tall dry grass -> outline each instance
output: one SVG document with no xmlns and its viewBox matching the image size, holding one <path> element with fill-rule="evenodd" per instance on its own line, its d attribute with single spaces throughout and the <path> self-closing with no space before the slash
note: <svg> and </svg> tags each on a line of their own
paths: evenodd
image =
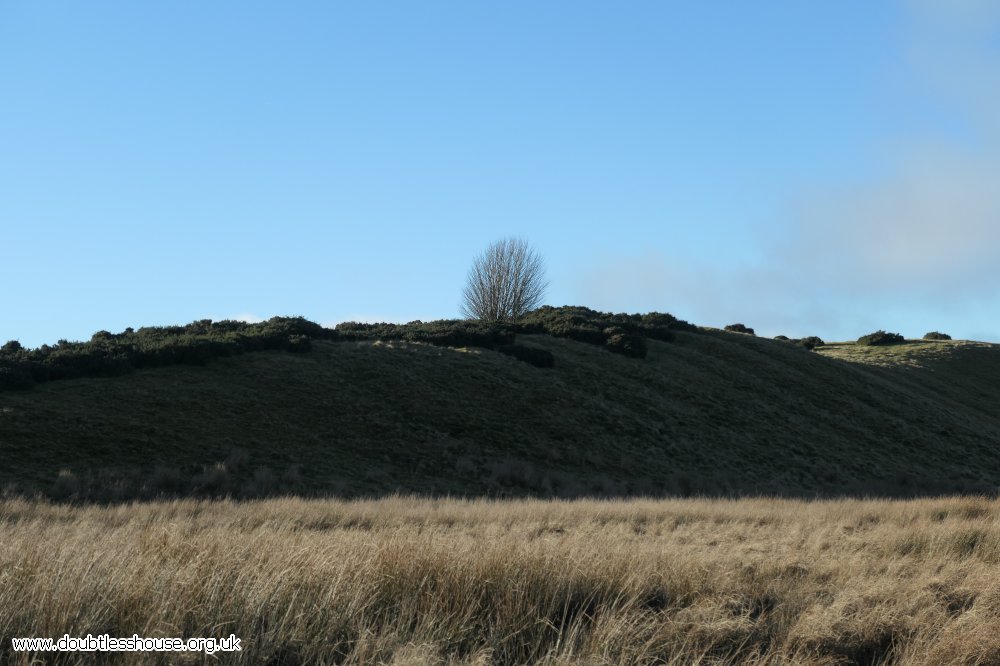
<svg viewBox="0 0 1000 666">
<path fill-rule="evenodd" d="M 436 501 L 400 497 L 366 502 L 278 500 L 256 502 L 180 501 L 105 507 L 74 507 L 14 500 L 0 501 L 0 661 L 7 663 L 94 663 L 100 654 L 12 654 L 10 637 L 101 634 L 155 636 L 240 636 L 244 645 L 240 663 L 351 664 L 1000 664 L 1000 503 L 983 498 L 904 501 L 677 500 L 673 501 Z M 113 663 L 212 663 L 238 661 L 231 655 L 147 655 L 108 655 Z"/>
</svg>

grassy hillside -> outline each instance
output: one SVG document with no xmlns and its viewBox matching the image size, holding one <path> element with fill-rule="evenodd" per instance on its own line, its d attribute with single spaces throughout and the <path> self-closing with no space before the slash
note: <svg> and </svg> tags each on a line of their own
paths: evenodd
<svg viewBox="0 0 1000 666">
<path fill-rule="evenodd" d="M 313 340 L 307 353 L 273 349 L 214 359 L 206 364 L 147 368 L 123 376 L 55 380 L 27 390 L 0 392 L 0 483 L 11 489 L 68 497 L 115 498 L 163 494 L 254 495 L 291 492 L 353 495 L 389 492 L 523 495 L 761 493 L 805 496 L 878 493 L 900 495 L 997 489 L 1000 477 L 1000 346 L 962 341 L 918 341 L 883 348 L 834 343 L 812 352 L 788 343 L 725 331 L 672 332 L 672 342 L 647 339 L 645 359 L 610 353 L 606 347 L 548 335 L 516 335 L 519 346 L 551 352 L 555 366 L 546 369 L 482 347 L 453 348 L 396 340 Z"/>
</svg>

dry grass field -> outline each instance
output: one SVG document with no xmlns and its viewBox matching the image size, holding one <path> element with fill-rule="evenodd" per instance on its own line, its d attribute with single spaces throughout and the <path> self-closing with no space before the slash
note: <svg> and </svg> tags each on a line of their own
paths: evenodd
<svg viewBox="0 0 1000 666">
<path fill-rule="evenodd" d="M 239 663 L 304 664 L 997 664 L 1000 654 L 1000 502 L 981 497 L 900 501 L 796 500 L 471 501 L 394 498 L 357 502 L 286 499 L 246 502 L 184 500 L 127 505 L 77 507 L 11 499 L 0 502 L 0 663 L 93 663 L 98 655 L 12 653 L 10 637 L 100 634 L 154 636 L 240 636 L 243 643 Z M 231 663 L 235 656 L 146 655 L 114 656 L 113 663 Z"/>
</svg>

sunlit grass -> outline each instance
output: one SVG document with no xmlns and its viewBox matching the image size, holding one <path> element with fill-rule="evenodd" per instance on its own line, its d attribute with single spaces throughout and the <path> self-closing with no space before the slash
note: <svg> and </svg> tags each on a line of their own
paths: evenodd
<svg viewBox="0 0 1000 666">
<path fill-rule="evenodd" d="M 570 664 L 737 663 L 780 664 L 905 664 L 996 663 L 1000 658 L 1000 503 L 980 497 L 896 502 L 850 500 L 815 502 L 767 500 L 577 501 L 470 502 L 399 497 L 354 503 L 287 499 L 243 503 L 182 501 L 100 507 L 74 507 L 10 500 L 0 505 L 0 637 L 120 634 L 242 637 L 242 663 Z M 12 655 L 6 638 L 0 662 L 30 663 L 31 655 Z M 61 663 L 92 663 L 92 655 L 66 654 Z M 137 654 L 130 663 L 179 662 Z"/>
<path fill-rule="evenodd" d="M 970 341 L 908 340 L 903 343 L 897 344 L 869 346 L 857 344 L 853 342 L 842 342 L 828 343 L 816 350 L 823 355 L 852 362 L 890 367 L 906 366 L 916 368 L 924 368 L 953 359 L 964 354 L 974 353 L 978 350 L 994 349 L 999 346 L 990 343 Z"/>
</svg>

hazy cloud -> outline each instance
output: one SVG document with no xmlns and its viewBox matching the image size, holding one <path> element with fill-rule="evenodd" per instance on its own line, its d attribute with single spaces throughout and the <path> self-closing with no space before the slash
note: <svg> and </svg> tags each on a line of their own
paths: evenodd
<svg viewBox="0 0 1000 666">
<path fill-rule="evenodd" d="M 949 130 L 932 128 L 882 147 L 885 155 L 881 178 L 857 187 L 828 187 L 825 193 L 802 198 L 795 207 L 786 242 L 777 256 L 784 261 L 795 261 L 817 279 L 840 278 L 846 287 L 882 288 L 894 292 L 919 291 L 934 300 L 958 290 L 973 297 L 1000 287 L 1000 274 L 995 268 L 1000 260 L 1000 49 L 997 40 L 1000 23 L 1000 3 L 975 0 L 910 0 L 903 69 L 909 74 L 912 95 L 938 110 L 954 126 Z"/>
<path fill-rule="evenodd" d="M 817 297 L 815 287 L 783 270 L 766 266 L 747 266 L 725 267 L 717 264 L 650 252 L 639 256 L 606 258 L 578 271 L 583 277 L 571 292 L 576 300 L 598 309 L 620 311 L 664 311 L 699 324 L 719 327 L 738 322 L 757 327 L 760 334 L 811 335 L 819 328 L 827 332 L 837 323 L 838 314 L 828 306 L 829 299 Z"/>
<path fill-rule="evenodd" d="M 875 148 L 882 154 L 877 176 L 864 184 L 818 183 L 809 191 L 789 194 L 785 220 L 761 239 L 756 255 L 766 257 L 760 264 L 722 265 L 653 253 L 629 257 L 607 257 L 582 269 L 581 300 L 606 309 L 665 309 L 703 324 L 721 325 L 742 319 L 767 333 L 812 334 L 852 337 L 862 328 L 887 326 L 894 315 L 900 321 L 916 308 L 953 321 L 965 313 L 981 327 L 983 303 L 997 301 L 1000 281 L 1000 3 L 974 0 L 912 0 L 904 3 L 906 18 L 900 63 L 904 100 L 897 105 L 902 127 L 913 127 L 907 108 L 929 109 L 948 120 L 937 127 L 930 121 Z M 979 339 L 996 339 L 997 331 Z"/>
<path fill-rule="evenodd" d="M 775 256 L 779 261 L 794 266 L 815 280 L 840 281 L 845 288 L 893 292 L 924 289 L 932 298 L 959 288 L 971 294 L 997 288 L 1000 277 L 995 268 L 1000 257 L 1000 166 L 990 160 L 945 147 L 916 146 L 905 151 L 894 166 L 893 173 L 882 181 L 811 198 L 801 203 L 786 240 L 775 242 Z"/>
</svg>

